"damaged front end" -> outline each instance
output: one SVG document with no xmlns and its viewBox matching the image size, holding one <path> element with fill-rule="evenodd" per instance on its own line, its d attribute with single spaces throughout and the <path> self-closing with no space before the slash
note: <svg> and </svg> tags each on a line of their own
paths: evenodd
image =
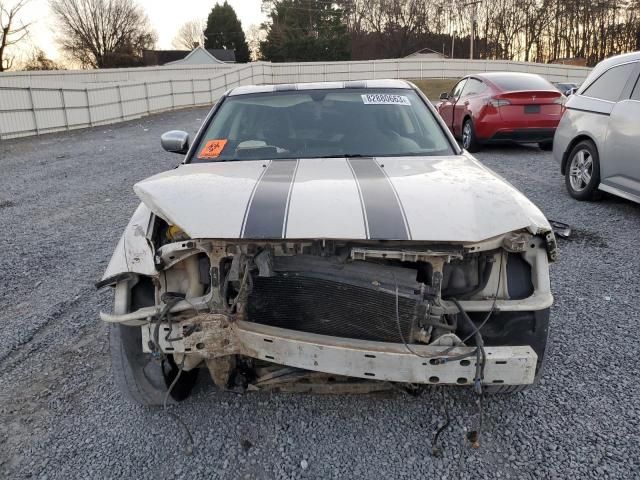
<svg viewBox="0 0 640 480">
<path fill-rule="evenodd" d="M 127 251 L 127 240 L 136 232 L 139 245 L 147 245 L 154 269 L 112 268 L 100 285 L 114 285 L 116 293 L 114 313 L 101 313 L 102 320 L 138 331 L 139 349 L 147 355 L 170 359 L 172 364 L 187 372 L 206 366 L 215 384 L 223 389 L 339 392 L 376 390 L 386 383 L 466 385 L 511 390 L 533 383 L 540 371 L 545 350 L 550 307 L 553 300 L 549 286 L 548 263 L 555 258 L 555 241 L 551 232 L 534 235 L 525 230 L 513 232 L 475 244 L 346 240 L 284 240 L 274 241 L 194 239 L 152 214 L 148 221 L 129 226 L 121 249 Z"/>
</svg>

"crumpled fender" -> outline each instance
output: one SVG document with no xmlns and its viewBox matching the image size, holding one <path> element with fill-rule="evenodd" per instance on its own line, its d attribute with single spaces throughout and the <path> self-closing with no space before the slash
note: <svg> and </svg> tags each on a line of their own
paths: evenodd
<svg viewBox="0 0 640 480">
<path fill-rule="evenodd" d="M 148 207 L 141 203 L 136 210 L 119 241 L 101 280 L 97 283 L 98 287 L 112 284 L 131 273 L 149 276 L 154 276 L 158 274 L 154 261 L 154 249 L 149 238 L 152 213 Z"/>
</svg>

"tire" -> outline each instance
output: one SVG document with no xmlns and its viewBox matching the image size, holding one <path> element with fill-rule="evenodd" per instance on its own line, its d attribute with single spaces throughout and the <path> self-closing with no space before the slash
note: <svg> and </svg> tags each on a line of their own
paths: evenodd
<svg viewBox="0 0 640 480">
<path fill-rule="evenodd" d="M 551 151 L 553 148 L 553 141 L 548 141 L 544 142 L 539 142 L 538 145 L 541 150 L 546 151 Z"/>
<path fill-rule="evenodd" d="M 511 395 L 522 392 L 528 390 L 538 382 L 536 380 L 535 383 L 531 385 L 512 385 L 494 386 L 492 385 L 483 387 L 483 392 L 488 395 Z"/>
<path fill-rule="evenodd" d="M 516 385 L 489 385 L 483 386 L 483 393 L 490 395 L 509 395 L 514 394 L 535 388 L 538 384 L 543 374 L 548 354 L 548 333 L 547 333 L 543 347 L 542 360 L 539 359 L 536 368 L 536 373 L 532 384 Z"/>
<path fill-rule="evenodd" d="M 542 362 L 537 371 L 532 384 L 516 385 L 483 385 L 483 393 L 490 395 L 509 395 L 514 394 L 535 388 L 539 382 L 543 372 L 546 354 Z"/>
<path fill-rule="evenodd" d="M 598 189 L 600 179 L 599 154 L 594 144 L 589 140 L 583 140 L 574 146 L 568 157 L 565 175 L 565 183 L 568 193 L 574 198 L 581 201 L 597 200 L 600 196 Z"/>
<path fill-rule="evenodd" d="M 179 371 L 171 355 L 163 365 L 142 351 L 142 340 L 140 328 L 115 324 L 109 326 L 109 339 L 113 378 L 116 385 L 123 394 L 130 402 L 148 406 L 162 406 L 169 386 Z M 183 400 L 188 397 L 197 380 L 199 368 L 189 371 L 183 371 L 179 379 L 167 400 L 168 405 Z"/>
<path fill-rule="evenodd" d="M 476 136 L 474 127 L 471 119 L 467 118 L 463 123 L 462 132 L 462 147 L 471 153 L 478 152 L 481 148 Z"/>
</svg>

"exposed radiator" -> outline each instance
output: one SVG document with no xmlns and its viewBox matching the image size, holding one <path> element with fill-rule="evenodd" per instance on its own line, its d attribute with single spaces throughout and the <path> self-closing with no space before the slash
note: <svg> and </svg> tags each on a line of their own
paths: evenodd
<svg viewBox="0 0 640 480">
<path fill-rule="evenodd" d="M 307 332 L 356 339 L 401 343 L 395 309 L 396 295 L 366 288 L 292 273 L 285 274 L 281 273 L 274 277 L 256 277 L 249 297 L 248 312 L 248 319 L 253 322 Z M 415 300 L 399 297 L 399 322 L 405 339 L 409 342 L 411 321 L 414 314 Z"/>
</svg>

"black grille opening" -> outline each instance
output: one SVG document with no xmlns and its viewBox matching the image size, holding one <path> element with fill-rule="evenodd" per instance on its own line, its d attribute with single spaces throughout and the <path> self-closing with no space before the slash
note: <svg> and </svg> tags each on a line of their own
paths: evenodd
<svg viewBox="0 0 640 480">
<path fill-rule="evenodd" d="M 401 343 L 395 309 L 396 298 L 394 294 L 353 285 L 291 273 L 269 277 L 256 277 L 249 298 L 247 314 L 249 321 L 267 325 L 312 333 L 363 340 Z M 410 329 L 416 303 L 414 299 L 399 297 L 399 323 L 405 340 L 410 341 Z"/>
</svg>

